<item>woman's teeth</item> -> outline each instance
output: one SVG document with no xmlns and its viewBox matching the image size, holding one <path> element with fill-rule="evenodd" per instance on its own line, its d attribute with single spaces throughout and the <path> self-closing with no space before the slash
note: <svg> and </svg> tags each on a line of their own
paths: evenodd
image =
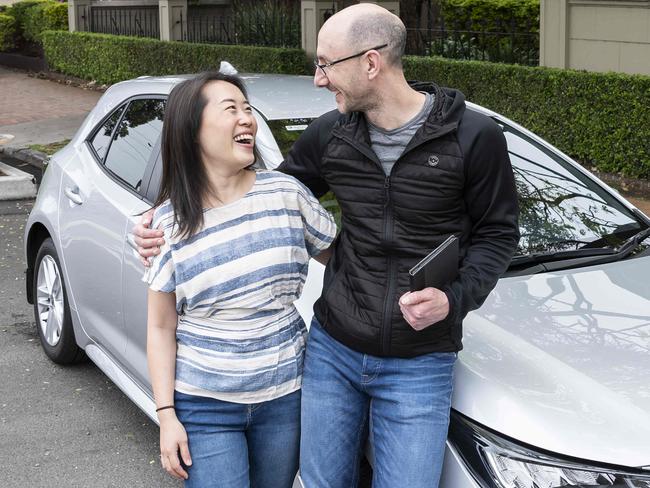
<svg viewBox="0 0 650 488">
<path fill-rule="evenodd" d="M 234 141 L 240 143 L 247 144 L 251 144 L 253 141 L 253 135 L 243 134 L 234 137 Z"/>
</svg>

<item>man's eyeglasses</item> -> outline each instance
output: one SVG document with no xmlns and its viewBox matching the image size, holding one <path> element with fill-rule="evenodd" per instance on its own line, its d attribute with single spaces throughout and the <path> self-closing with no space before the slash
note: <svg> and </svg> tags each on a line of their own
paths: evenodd
<svg viewBox="0 0 650 488">
<path fill-rule="evenodd" d="M 326 63 L 320 65 L 317 60 L 314 60 L 314 67 L 320 69 L 323 74 L 327 76 L 325 69 L 339 63 L 362 56 L 369 51 L 374 50 L 378 50 L 384 48 L 388 46 L 388 44 L 382 44 L 382 45 L 370 48 L 362 51 L 353 55 Z"/>
</svg>

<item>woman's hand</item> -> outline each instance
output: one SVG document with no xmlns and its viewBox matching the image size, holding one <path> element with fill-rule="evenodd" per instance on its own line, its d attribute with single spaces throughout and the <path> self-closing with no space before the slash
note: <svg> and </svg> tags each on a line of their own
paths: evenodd
<svg viewBox="0 0 650 488">
<path fill-rule="evenodd" d="M 160 440 L 161 462 L 163 468 L 173 477 L 179 479 L 188 479 L 188 474 L 180 464 L 179 453 L 185 465 L 189 467 L 192 463 L 188 445 L 188 438 L 185 429 L 176 416 L 173 410 L 168 411 L 161 411 L 159 415 L 160 427 Z"/>
</svg>

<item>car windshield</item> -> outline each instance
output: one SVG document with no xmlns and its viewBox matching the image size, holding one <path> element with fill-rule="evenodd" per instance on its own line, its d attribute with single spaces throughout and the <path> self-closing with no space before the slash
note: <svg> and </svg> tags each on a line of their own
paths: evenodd
<svg viewBox="0 0 650 488">
<path fill-rule="evenodd" d="M 613 251 L 648 226 L 598 183 L 587 176 L 550 150 L 519 131 L 498 121 L 504 132 L 515 177 L 520 206 L 519 220 L 521 236 L 515 256 L 519 258 L 539 254 L 581 250 L 593 252 L 602 249 Z M 267 122 L 284 157 L 293 143 L 313 119 L 286 119 Z M 320 200 L 336 217 L 340 218 L 338 206 L 332 194 L 328 193 Z"/>
<path fill-rule="evenodd" d="M 521 256 L 538 253 L 548 253 L 584 249 L 608 248 L 615 249 L 647 226 L 631 211 L 600 185 L 552 152 L 515 129 L 505 126 L 504 131 L 512 164 L 519 196 L 521 237 L 516 255 Z"/>
</svg>

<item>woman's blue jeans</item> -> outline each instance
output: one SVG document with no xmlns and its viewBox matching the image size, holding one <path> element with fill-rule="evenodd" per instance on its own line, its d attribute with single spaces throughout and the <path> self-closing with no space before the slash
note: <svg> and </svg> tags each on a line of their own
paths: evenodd
<svg viewBox="0 0 650 488">
<path fill-rule="evenodd" d="M 189 488 L 291 488 L 298 469 L 300 426 L 300 390 L 271 401 L 254 404 L 239 404 L 175 392 L 176 414 L 187 431 L 192 464 L 187 470 L 189 478 L 184 485 Z"/>
<path fill-rule="evenodd" d="M 300 467 L 302 481 L 306 488 L 356 488 L 359 472 L 359 463 L 368 434 L 374 449 L 373 488 L 434 488 L 438 486 L 444 456 L 451 401 L 453 368 L 457 354 L 453 352 L 427 354 L 408 359 L 377 357 L 359 353 L 336 341 L 314 320 L 311 326 L 306 354 L 302 394 L 302 429 Z"/>
</svg>

